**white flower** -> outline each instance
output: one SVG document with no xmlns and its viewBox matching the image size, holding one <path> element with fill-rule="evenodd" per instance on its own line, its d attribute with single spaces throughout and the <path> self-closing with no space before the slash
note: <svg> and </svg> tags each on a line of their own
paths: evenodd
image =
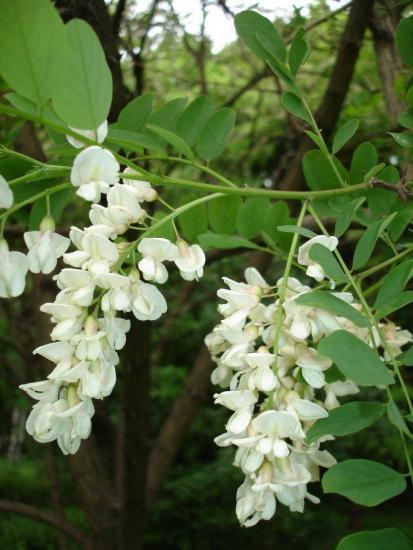
<svg viewBox="0 0 413 550">
<path fill-rule="evenodd" d="M 60 448 L 65 455 L 70 454 L 75 454 L 79 448 L 82 439 L 87 439 L 91 432 L 91 419 L 94 414 L 94 407 L 91 399 L 88 399 L 71 406 L 67 402 L 67 408 L 56 414 L 59 420 L 65 423 L 58 436 L 57 441 Z"/>
<path fill-rule="evenodd" d="M 156 286 L 137 280 L 133 274 L 132 277 L 132 283 L 130 291 L 131 297 L 131 305 L 132 311 L 136 318 L 141 321 L 156 320 L 161 317 L 162 314 L 166 312 L 167 308 L 166 300 Z"/>
<path fill-rule="evenodd" d="M 339 380 L 332 383 L 324 385 L 324 389 L 326 393 L 326 398 L 324 403 L 327 410 L 331 410 L 340 406 L 340 404 L 337 397 L 340 397 L 355 394 L 360 391 L 356 384 L 350 380 L 342 381 Z"/>
<path fill-rule="evenodd" d="M 227 424 L 227 430 L 235 434 L 239 434 L 245 430 L 250 422 L 252 417 L 254 406 L 257 400 L 257 397 L 255 393 L 249 390 L 240 390 L 236 391 L 227 391 L 214 395 L 216 404 L 221 404 L 234 412 Z"/>
<path fill-rule="evenodd" d="M 26 430 L 37 442 L 44 443 L 54 441 L 63 430 L 67 429 L 65 420 L 56 415 L 67 408 L 67 402 L 63 399 L 59 399 L 53 403 L 44 401 L 41 401 L 33 406 L 30 414 L 26 422 Z"/>
<path fill-rule="evenodd" d="M 108 291 L 103 295 L 101 303 L 101 308 L 103 312 L 116 311 L 130 311 L 131 307 L 131 299 L 130 292 L 131 282 L 129 278 L 123 275 L 116 273 L 106 273 L 98 276 L 96 279 L 96 283 L 102 288 Z"/>
<path fill-rule="evenodd" d="M 266 455 L 270 453 L 279 458 L 288 456 L 289 450 L 287 443 L 283 440 L 286 438 L 295 439 L 301 436 L 301 425 L 297 418 L 293 415 L 284 411 L 277 411 L 269 410 L 260 414 L 252 420 L 252 426 L 256 433 L 262 436 L 257 443 L 255 448 L 259 452 Z"/>
<path fill-rule="evenodd" d="M 206 261 L 205 254 L 201 247 L 196 244 L 190 246 L 184 241 L 181 239 L 177 241 L 177 246 L 180 254 L 174 259 L 176 265 L 180 271 L 181 276 L 183 279 L 188 281 L 197 280 L 203 275 L 203 267 Z"/>
<path fill-rule="evenodd" d="M 150 182 L 143 180 L 128 179 L 124 177 L 129 174 L 134 175 L 139 175 L 136 171 L 131 168 L 127 167 L 123 172 L 123 180 L 125 188 L 140 202 L 150 202 L 156 200 L 157 196 L 156 190 L 152 188 Z"/>
<path fill-rule="evenodd" d="M 80 307 L 75 305 L 62 303 L 47 303 L 40 306 L 40 311 L 47 313 L 51 316 L 51 322 L 56 323 L 56 324 L 51 333 L 52 340 L 69 340 L 82 329 L 82 317 L 84 314 L 84 310 Z"/>
<path fill-rule="evenodd" d="M 70 129 L 75 132 L 90 140 L 93 140 L 100 144 L 105 140 L 108 132 L 108 123 L 106 119 L 96 130 L 85 130 L 74 128 L 69 126 Z M 85 147 L 85 143 L 69 135 L 66 135 L 67 141 L 74 147 L 79 149 Z"/>
<path fill-rule="evenodd" d="M 66 268 L 62 270 L 59 274 L 54 277 L 57 282 L 58 287 L 61 289 L 63 294 L 70 300 L 72 304 L 80 306 L 88 306 L 92 305 L 95 286 L 92 275 L 88 272 L 83 270 Z"/>
<path fill-rule="evenodd" d="M 142 273 L 145 280 L 157 282 L 159 284 L 163 284 L 168 278 L 168 273 L 166 268 L 162 262 L 176 260 L 178 253 L 178 248 L 166 238 L 145 238 L 139 243 L 138 250 L 143 256 L 138 265 L 138 266 Z"/>
<path fill-rule="evenodd" d="M 14 202 L 14 198 L 12 190 L 10 188 L 8 183 L 3 176 L 0 175 L 0 209 L 8 209 L 12 206 Z"/>
<path fill-rule="evenodd" d="M 71 182 L 75 187 L 79 187 L 77 194 L 87 200 L 93 202 L 99 202 L 102 193 L 107 193 L 111 185 L 115 185 L 119 180 L 118 173 L 120 168 L 119 164 L 111 152 L 98 146 L 92 146 L 85 149 L 77 155 L 74 161 L 71 173 Z"/>
<path fill-rule="evenodd" d="M 50 380 L 42 380 L 44 381 L 33 382 L 19 385 L 19 388 L 26 392 L 30 397 L 39 401 L 45 401 L 52 402 L 56 400 L 58 396 L 59 391 L 59 387 L 54 381 Z"/>
<path fill-rule="evenodd" d="M 309 276 L 320 282 L 324 279 L 325 273 L 322 267 L 311 259 L 309 255 L 310 249 L 314 244 L 319 244 L 326 247 L 331 251 L 335 250 L 338 244 L 338 239 L 333 236 L 328 237 L 323 235 L 315 236 L 299 247 L 297 260 L 300 265 L 308 266 L 306 273 Z"/>
<path fill-rule="evenodd" d="M 0 298 L 4 298 L 17 297 L 23 293 L 25 286 L 25 280 L 28 269 L 28 262 L 27 258 L 23 253 L 15 251 L 10 252 L 6 240 L 0 240 Z"/>
<path fill-rule="evenodd" d="M 70 244 L 70 240 L 66 237 L 54 232 L 49 230 L 45 231 L 33 231 L 24 233 L 24 239 L 29 251 L 27 256 L 30 272 L 47 274 L 51 273 L 56 267 L 57 261 L 66 251 Z"/>
<path fill-rule="evenodd" d="M 113 312 L 107 312 L 103 318 L 99 318 L 99 323 L 102 330 L 106 333 L 106 337 L 110 346 L 114 350 L 120 350 L 125 346 L 126 342 L 126 333 L 130 330 L 131 324 L 130 320 L 116 317 Z"/>
<path fill-rule="evenodd" d="M 236 514 L 241 525 L 248 527 L 254 526 L 261 520 L 268 520 L 272 518 L 275 513 L 276 507 L 276 502 L 273 491 L 269 488 L 265 488 L 263 491 L 259 492 L 252 490 L 252 484 L 247 476 L 244 482 L 238 489 L 237 492 Z"/>
<path fill-rule="evenodd" d="M 332 363 L 330 359 L 319 354 L 317 350 L 304 346 L 306 345 L 299 344 L 296 348 L 296 364 L 300 367 L 304 379 L 312 388 L 321 388 L 325 383 L 325 377 L 323 371 L 331 367 Z"/>
</svg>

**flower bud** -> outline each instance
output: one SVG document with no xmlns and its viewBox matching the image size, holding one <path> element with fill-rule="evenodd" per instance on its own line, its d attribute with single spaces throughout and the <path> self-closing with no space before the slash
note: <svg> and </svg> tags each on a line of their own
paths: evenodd
<svg viewBox="0 0 413 550">
<path fill-rule="evenodd" d="M 84 331 L 87 336 L 93 336 L 98 330 L 99 326 L 97 321 L 95 317 L 91 315 L 89 315 L 86 320 L 84 326 Z"/>
<path fill-rule="evenodd" d="M 49 231 L 53 232 L 55 229 L 55 223 L 53 217 L 50 215 L 46 215 L 41 222 L 39 227 L 40 231 L 44 232 Z"/>
</svg>

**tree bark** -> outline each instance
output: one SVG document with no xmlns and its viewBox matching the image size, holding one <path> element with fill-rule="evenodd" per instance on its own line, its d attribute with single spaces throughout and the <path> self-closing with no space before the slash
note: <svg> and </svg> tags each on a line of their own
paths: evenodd
<svg viewBox="0 0 413 550">
<path fill-rule="evenodd" d="M 203 345 L 199 352 L 192 369 L 187 379 L 180 395 L 173 404 L 170 414 L 164 423 L 158 436 L 157 441 L 150 454 L 148 466 L 147 483 L 147 505 L 149 509 L 152 507 L 162 487 L 163 483 L 178 452 L 189 427 L 201 406 L 209 385 L 210 374 L 214 366 L 207 348 Z"/>
<path fill-rule="evenodd" d="M 329 80 L 328 85 L 318 109 L 315 115 L 318 125 L 322 130 L 324 139 L 328 138 L 332 133 L 336 125 L 348 91 L 353 77 L 354 71 L 363 41 L 364 36 L 373 8 L 374 0 L 353 0 L 345 28 L 341 38 L 337 55 Z M 313 143 L 306 135 L 301 140 L 290 167 L 284 176 L 282 184 L 280 188 L 286 190 L 297 190 L 305 188 L 305 182 L 301 166 L 303 155 L 313 148 Z"/>
<path fill-rule="evenodd" d="M 395 81 L 398 74 L 402 67 L 402 63 L 395 46 L 394 38 L 395 30 L 399 21 L 401 16 L 401 12 L 400 8 L 391 10 L 383 6 L 377 6 L 372 15 L 370 21 L 370 27 L 373 37 L 373 41 L 382 88 L 386 110 L 390 120 L 393 124 L 397 122 L 398 118 L 404 107 L 404 102 L 398 97 L 395 87 Z"/>
<path fill-rule="evenodd" d="M 145 493 L 149 430 L 150 424 L 150 344 L 151 323 L 134 321 L 128 337 L 128 342 L 123 356 L 122 379 L 121 425 L 119 457 L 121 462 L 118 467 L 120 476 L 119 482 L 120 496 L 119 525 L 119 550 L 139 550 L 143 544 L 143 534 L 146 512 L 146 497 Z"/>
</svg>

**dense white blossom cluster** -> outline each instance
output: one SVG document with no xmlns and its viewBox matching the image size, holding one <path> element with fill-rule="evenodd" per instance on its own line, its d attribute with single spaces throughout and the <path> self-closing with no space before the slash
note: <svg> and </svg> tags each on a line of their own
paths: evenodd
<svg viewBox="0 0 413 550">
<path fill-rule="evenodd" d="M 202 277 L 205 254 L 198 245 L 189 245 L 178 237 L 175 244 L 164 238 L 139 237 L 131 242 L 125 241 L 125 233 L 138 223 L 145 232 L 148 215 L 143 203 L 157 200 L 157 193 L 147 181 L 132 179 L 133 169 L 125 169 L 121 183 L 119 163 L 111 152 L 99 146 L 90 146 L 80 152 L 75 158 L 71 172 L 71 182 L 77 189 L 77 194 L 92 203 L 89 213 L 91 225 L 82 229 L 72 227 L 68 238 L 55 233 L 53 220 L 48 215 L 43 221 L 39 231 L 25 232 L 24 239 L 29 250 L 27 255 L 20 252 L 10 252 L 6 240 L 0 241 L 0 297 L 19 296 L 24 290 L 27 271 L 35 273 L 52 273 L 60 256 L 67 266 L 54 276 L 59 290 L 54 302 L 44 304 L 40 310 L 49 315 L 54 326 L 51 335 L 51 342 L 34 351 L 55 365 L 47 380 L 20 385 L 21 389 L 37 400 L 27 420 L 27 430 L 36 441 L 44 443 L 56 440 L 63 454 L 76 453 L 82 440 L 89 436 L 94 408 L 93 399 L 102 399 L 111 393 L 116 381 L 116 366 L 119 362 L 118 351 L 124 347 L 131 322 L 120 315 L 131 312 L 140 321 L 157 320 L 167 309 L 166 300 L 155 284 L 164 284 L 169 277 L 165 262 L 174 262 L 185 281 Z M 9 207 L 13 200 L 6 182 L 0 179 L 0 206 Z M 98 143 L 104 139 L 107 128 L 104 124 L 98 131 L 96 136 Z M 77 147 L 82 144 L 71 139 L 71 143 Z M 74 247 L 73 251 L 67 252 L 71 243 Z M 105 204 L 99 204 L 104 194 Z M 130 263 L 123 267 L 125 259 Z"/>
<path fill-rule="evenodd" d="M 245 270 L 245 282 L 239 282 L 223 277 L 226 287 L 218 291 L 218 297 L 224 301 L 218 308 L 223 319 L 206 338 L 205 342 L 216 365 L 211 377 L 213 383 L 226 389 L 215 395 L 215 403 L 222 405 L 233 412 L 226 425 L 226 432 L 214 440 L 221 447 L 236 446 L 235 463 L 245 475 L 245 479 L 237 492 L 236 514 L 242 525 L 251 526 L 262 520 L 269 520 L 275 513 L 277 500 L 293 511 L 303 512 L 305 499 L 317 504 L 320 499 L 308 492 L 308 483 L 319 480 L 319 467 L 328 468 L 337 462 L 329 452 L 320 448 L 323 442 L 335 438 L 325 436 L 310 444 L 305 439 L 308 431 L 315 421 L 328 416 L 328 411 L 340 405 L 338 398 L 359 392 L 358 388 L 352 381 L 338 377 L 330 359 L 319 354 L 316 347 L 320 339 L 339 329 L 351 331 L 368 344 L 373 346 L 368 329 L 361 329 L 345 318 L 336 316 L 324 310 L 297 304 L 296 298 L 313 290 L 295 278 L 288 277 L 286 295 L 281 303 L 279 290 L 284 280 L 280 280 L 271 288 L 255 268 Z M 298 261 L 307 267 L 307 274 L 318 281 L 325 279 L 323 269 L 309 260 L 308 249 L 317 242 L 333 250 L 337 245 L 337 239 L 318 236 L 304 244 L 299 250 Z M 401 347 L 412 340 L 412 335 L 390 323 L 382 326 L 386 339 L 394 354 L 400 353 Z M 335 296 L 360 310 L 351 293 L 336 292 Z M 278 308 L 282 309 L 282 325 L 277 327 Z M 373 330 L 374 338 L 381 342 Z"/>
</svg>

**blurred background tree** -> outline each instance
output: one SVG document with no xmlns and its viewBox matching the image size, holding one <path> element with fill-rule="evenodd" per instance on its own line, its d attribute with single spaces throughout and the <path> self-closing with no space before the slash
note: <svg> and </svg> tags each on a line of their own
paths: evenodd
<svg viewBox="0 0 413 550">
<path fill-rule="evenodd" d="M 239 528 L 234 512 L 234 493 L 241 480 L 231 465 L 233 450 L 216 448 L 212 439 L 223 430 L 226 414 L 213 406 L 209 377 L 213 366 L 202 340 L 217 320 L 215 294 L 222 274 L 238 279 L 247 265 L 255 265 L 273 282 L 283 266 L 263 253 L 238 249 L 209 253 L 206 275 L 199 284 L 185 283 L 173 275 L 167 289 L 169 313 L 155 324 L 135 322 L 126 352 L 122 355 L 117 388 L 111 398 L 97 405 L 93 437 L 83 443 L 80 451 L 74 457 L 63 457 L 50 446 L 38 445 L 25 436 L 24 424 L 30 405 L 17 388 L 20 382 L 43 377 L 42 365 L 31 356 L 34 342 L 46 342 L 49 326 L 38 314 L 39 307 L 55 289 L 46 279 L 34 278 L 24 300 L 0 303 L 1 380 L 0 385 L 1 453 L 0 548 L 17 550 L 93 548 L 97 550 L 152 548 L 190 549 L 266 548 L 333 548 L 344 534 L 364 528 L 399 527 L 413 538 L 411 490 L 378 509 L 364 509 L 335 496 L 324 496 L 322 506 L 308 505 L 304 514 L 293 514 L 279 506 L 275 519 L 247 530 Z M 373 0 L 293 2 L 255 2 L 253 6 L 241 0 L 148 0 L 56 0 L 55 5 L 65 22 L 75 17 L 86 20 L 99 36 L 114 78 L 114 98 L 110 118 L 114 122 L 122 109 L 133 97 L 152 92 L 156 106 L 183 96 L 208 95 L 217 107 L 230 106 L 237 111 L 237 124 L 226 154 L 217 161 L 216 168 L 236 181 L 262 186 L 294 190 L 306 186 L 300 162 L 312 145 L 299 122 L 281 108 L 282 84 L 233 36 L 232 25 L 234 14 L 250 6 L 271 18 L 287 42 L 300 25 L 307 30 L 312 52 L 300 79 L 324 135 L 328 138 L 338 124 L 357 117 L 361 120 L 359 136 L 343 149 L 342 160 L 348 166 L 355 148 L 366 140 L 375 146 L 381 159 L 396 165 L 409 160 L 399 158 L 398 148 L 385 132 L 399 130 L 398 117 L 403 109 L 404 68 L 394 46 L 394 30 L 403 14 L 409 13 L 411 2 L 399 0 Z M 336 458 L 373 456 L 397 467 L 401 451 L 397 435 L 385 419 L 352 439 L 333 442 Z M 49 135 L 29 122 L 1 119 L 0 141 L 41 160 Z M 196 178 L 195 168 L 170 162 L 167 173 Z M 0 160 L 0 172 L 12 178 L 14 161 Z M 86 215 L 78 206 L 67 215 L 72 224 Z M 412 331 L 412 324 L 405 309 L 396 321 Z M 351 252 L 358 235 L 357 226 L 344 245 Z M 160 161 L 149 157 L 141 161 L 155 171 Z M 7 228 L 10 238 L 20 238 L 19 227 Z M 8 91 L 2 83 L 1 95 Z M 278 213 L 288 220 L 288 212 Z"/>
</svg>

